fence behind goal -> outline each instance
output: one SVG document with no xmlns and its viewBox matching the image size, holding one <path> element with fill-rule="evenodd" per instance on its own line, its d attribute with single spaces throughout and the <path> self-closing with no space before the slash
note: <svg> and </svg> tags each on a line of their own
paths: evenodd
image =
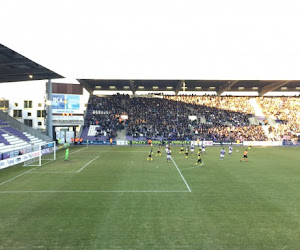
<svg viewBox="0 0 300 250">
<path fill-rule="evenodd" d="M 56 160 L 56 153 L 57 147 L 56 149 L 56 144 L 53 140 L 53 142 L 49 142 L 38 145 L 32 146 L 32 152 L 36 152 L 36 154 L 34 154 L 34 157 L 30 157 L 29 159 L 24 161 L 24 166 L 41 166 L 45 164 L 47 162 Z"/>
</svg>

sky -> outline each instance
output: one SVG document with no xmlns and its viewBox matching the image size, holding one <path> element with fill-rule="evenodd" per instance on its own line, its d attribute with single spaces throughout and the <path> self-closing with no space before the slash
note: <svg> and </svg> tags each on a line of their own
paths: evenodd
<svg viewBox="0 0 300 250">
<path fill-rule="evenodd" d="M 211 0 L 207 1 L 197 0 L 153 0 L 149 1 L 137 0 L 99 0 L 95 1 L 61 0 L 42 1 L 38 0 L 17 1 L 13 0 L 6 1 L 0 0 L 1 9 L 0 21 L 1 25 L 0 42 L 10 48 L 67 78 L 71 84 L 76 78 L 109 79 L 197 79 L 299 80 L 300 37 L 299 32 L 300 14 L 300 1 L 296 0 L 225 0 Z"/>
</svg>

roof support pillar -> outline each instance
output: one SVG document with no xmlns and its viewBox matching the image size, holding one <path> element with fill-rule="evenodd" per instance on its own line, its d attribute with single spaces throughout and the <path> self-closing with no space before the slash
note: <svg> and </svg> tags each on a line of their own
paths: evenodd
<svg viewBox="0 0 300 250">
<path fill-rule="evenodd" d="M 53 140 L 53 133 L 52 116 L 52 82 L 49 78 L 46 84 L 46 92 L 47 96 L 46 109 L 46 119 L 47 133 L 49 137 Z"/>
<path fill-rule="evenodd" d="M 136 89 L 135 91 L 135 85 L 133 80 L 129 80 L 130 88 L 133 94 L 134 96 L 135 94 Z"/>
<path fill-rule="evenodd" d="M 221 86 L 217 91 L 217 95 L 219 96 L 224 92 L 237 83 L 239 81 L 235 80 L 237 81 L 229 81 Z"/>
<path fill-rule="evenodd" d="M 93 94 L 93 90 L 88 83 L 85 83 L 87 82 L 81 79 L 77 79 L 82 86 L 92 95 Z"/>
<path fill-rule="evenodd" d="M 175 91 L 175 95 L 178 95 L 179 92 L 182 88 L 184 81 L 185 80 L 181 80 L 181 82 L 180 80 L 176 86 Z"/>
<path fill-rule="evenodd" d="M 259 96 L 262 96 L 267 93 L 276 89 L 285 85 L 291 81 L 278 81 L 276 82 L 275 82 L 263 87 L 259 92 Z"/>
</svg>

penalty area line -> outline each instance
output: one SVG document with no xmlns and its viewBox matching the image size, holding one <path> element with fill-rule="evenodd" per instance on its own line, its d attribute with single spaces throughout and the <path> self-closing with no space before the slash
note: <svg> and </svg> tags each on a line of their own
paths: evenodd
<svg viewBox="0 0 300 250">
<path fill-rule="evenodd" d="M 0 182 L 0 186 L 9 182 L 19 177 L 32 171 L 37 168 L 39 167 L 34 167 L 36 168 L 33 168 L 16 176 L 12 178 L 10 178 L 10 179 L 5 181 L 1 183 Z"/>
<path fill-rule="evenodd" d="M 45 172 L 39 171 L 41 172 L 30 172 L 26 174 L 75 174 L 75 172 Z"/>
<path fill-rule="evenodd" d="M 182 174 L 176 163 L 171 156 L 171 159 L 179 173 L 182 179 L 186 185 L 187 189 L 188 187 L 189 192 L 191 192 L 191 190 L 188 184 Z"/>
<path fill-rule="evenodd" d="M 92 162 L 98 158 L 100 157 L 98 156 L 95 157 L 95 158 L 90 161 L 77 171 L 76 173 L 79 173 L 80 172 Z"/>
<path fill-rule="evenodd" d="M 187 193 L 190 191 L 179 191 L 173 190 L 175 191 L 169 190 L 171 191 L 165 190 L 139 190 L 141 191 L 135 190 L 137 191 L 131 190 L 123 190 L 125 191 L 119 190 L 114 190 L 116 191 L 110 190 L 81 190 L 76 191 L 68 190 L 64 191 L 58 190 L 45 190 L 27 191 L 23 191 L 19 190 L 21 191 L 0 191 L 0 194 L 11 193 Z"/>
<path fill-rule="evenodd" d="M 181 171 L 186 170 L 199 168 L 203 166 L 204 164 L 200 166 L 191 167 L 187 168 L 184 168 L 180 169 Z"/>
</svg>

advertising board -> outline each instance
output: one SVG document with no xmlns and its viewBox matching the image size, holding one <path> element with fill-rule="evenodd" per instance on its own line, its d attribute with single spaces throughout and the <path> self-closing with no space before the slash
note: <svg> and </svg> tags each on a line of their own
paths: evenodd
<svg viewBox="0 0 300 250">
<path fill-rule="evenodd" d="M 83 113 L 83 110 L 81 109 L 80 102 L 80 95 L 76 95 L 58 94 L 53 94 L 52 97 L 52 112 L 55 113 L 71 113 L 69 114 L 75 113 L 80 114 L 78 113 Z"/>
</svg>

